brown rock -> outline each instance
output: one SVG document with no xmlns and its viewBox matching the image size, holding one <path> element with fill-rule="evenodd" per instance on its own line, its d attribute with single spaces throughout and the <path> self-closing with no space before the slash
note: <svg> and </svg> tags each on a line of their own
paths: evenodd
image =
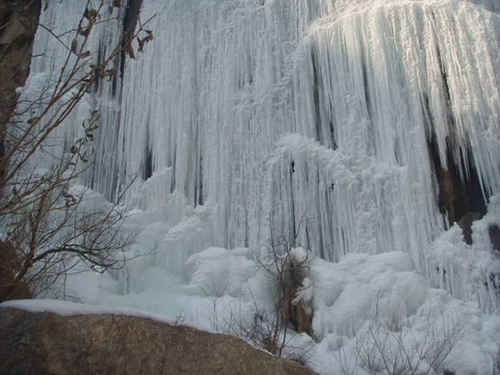
<svg viewBox="0 0 500 375">
<path fill-rule="evenodd" d="M 22 263 L 13 246 L 9 243 L 4 241 L 0 241 L 0 302 L 11 299 L 25 299 L 32 298 L 32 294 L 30 289 L 24 280 L 17 280 L 16 277 L 17 272 L 21 269 Z"/>
<path fill-rule="evenodd" d="M 231 336 L 210 333 L 184 326 L 174 326 L 144 318 L 113 315 L 85 315 L 65 317 L 50 313 L 34 313 L 8 308 L 0 308 L 0 374 L 69 374 L 156 374 L 187 374 L 222 375 L 226 374 L 313 375 L 312 371 L 296 363 L 283 360 L 256 349 L 239 339 Z"/>
<path fill-rule="evenodd" d="M 461 227 L 463 234 L 464 242 L 470 245 L 471 245 L 473 241 L 472 240 L 472 226 L 473 222 L 482 218 L 481 214 L 477 212 L 468 212 L 458 221 L 458 225 Z"/>
<path fill-rule="evenodd" d="M 309 336 L 314 337 L 313 328 L 312 330 L 313 315 L 312 306 L 305 305 L 304 301 L 295 301 L 298 293 L 302 287 L 304 280 L 306 277 L 308 265 L 307 260 L 302 262 L 296 260 L 290 257 L 286 266 L 286 270 L 284 280 L 282 287 L 283 291 L 283 300 L 280 312 L 285 322 L 290 322 L 297 333 L 307 333 Z"/>
<path fill-rule="evenodd" d="M 497 251 L 498 252 L 500 252 L 500 228 L 497 224 L 493 224 L 488 227 L 488 229 L 490 240 L 493 246 L 493 249 Z"/>
<path fill-rule="evenodd" d="M 428 142 L 428 147 L 431 164 L 436 178 L 439 208 L 442 214 L 446 216 L 450 225 L 456 223 L 462 228 L 464 241 L 468 244 L 472 244 L 472 222 L 481 218 L 487 211 L 486 204 L 488 197 L 484 195 L 481 184 L 478 172 L 474 163 L 470 149 L 460 150 L 461 157 L 458 162 L 453 156 L 457 144 L 447 137 L 446 154 L 446 166 L 441 163 L 439 150 L 436 139 L 434 134 Z M 460 170 L 464 171 L 467 169 L 468 173 L 464 175 L 460 174 Z"/>
<path fill-rule="evenodd" d="M 41 0 L 1 0 L 0 3 L 0 178 L 5 172 L 6 165 L 2 164 L 2 158 L 5 153 L 5 145 L 4 145 L 8 124 L 12 116 L 17 103 L 17 99 L 16 88 L 24 85 L 29 73 L 32 54 L 33 39 L 37 28 L 41 5 Z"/>
</svg>

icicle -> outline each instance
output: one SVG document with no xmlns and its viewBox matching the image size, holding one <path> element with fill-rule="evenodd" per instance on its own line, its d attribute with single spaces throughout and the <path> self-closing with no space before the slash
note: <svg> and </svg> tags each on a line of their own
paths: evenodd
<svg viewBox="0 0 500 375">
<path fill-rule="evenodd" d="M 147 181 L 139 181 L 128 203 L 150 208 L 155 200 L 168 200 L 170 196 L 183 196 L 189 206 L 205 205 L 215 207 L 213 244 L 228 247 L 260 245 L 274 236 L 285 236 L 333 262 L 352 252 L 378 253 L 395 250 L 408 251 L 418 269 L 432 274 L 426 248 L 445 229 L 438 203 L 438 193 L 428 143 L 434 141 L 436 158 L 443 169 L 451 159 L 463 181 L 475 173 L 484 199 L 498 192 L 500 186 L 499 93 L 500 61 L 498 41 L 500 22 L 495 1 L 414 1 L 250 0 L 201 2 L 172 0 L 161 2 L 145 1 L 140 15 L 145 19 L 156 13 L 151 25 L 156 38 L 140 57 L 125 66 L 119 96 L 112 84 L 103 84 L 88 102 L 100 109 L 103 121 L 96 148 L 96 167 L 89 179 L 94 187 L 112 197 L 137 174 Z M 56 70 L 63 54 L 40 30 L 35 53 L 50 48 L 47 57 L 34 65 L 34 72 Z M 62 10 L 78 14 L 82 2 L 73 0 L 50 7 L 41 19 L 62 30 L 70 27 L 65 17 L 55 17 Z M 102 27 L 92 47 L 102 53 L 115 42 L 118 23 Z M 69 140 L 76 130 L 70 126 L 62 132 Z M 460 290 L 452 279 L 447 287 Z"/>
</svg>

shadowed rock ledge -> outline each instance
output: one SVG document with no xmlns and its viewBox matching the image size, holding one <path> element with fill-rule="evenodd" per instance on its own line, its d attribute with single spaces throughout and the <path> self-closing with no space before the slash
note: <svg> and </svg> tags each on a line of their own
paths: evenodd
<svg viewBox="0 0 500 375">
<path fill-rule="evenodd" d="M 5 172 L 5 167 L 2 159 L 5 153 L 5 140 L 8 123 L 12 115 L 17 103 L 17 97 L 16 88 L 24 85 L 29 73 L 31 64 L 33 40 L 38 24 L 38 20 L 41 7 L 41 0 L 1 0 L 0 3 L 0 178 Z"/>
<path fill-rule="evenodd" d="M 10 308 L 0 308 L 0 374 L 167 374 L 171 375 L 178 374 L 233 374 L 314 375 L 312 371 L 297 363 L 279 359 L 252 347 L 240 339 L 225 335 L 210 333 L 184 326 L 175 326 L 140 317 L 113 315 L 91 315 L 61 316 L 51 313 L 36 313 Z"/>
</svg>

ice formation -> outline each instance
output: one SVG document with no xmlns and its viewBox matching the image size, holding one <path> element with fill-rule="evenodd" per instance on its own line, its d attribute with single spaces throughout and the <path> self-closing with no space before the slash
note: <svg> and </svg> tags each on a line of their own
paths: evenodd
<svg viewBox="0 0 500 375">
<path fill-rule="evenodd" d="M 129 265 L 127 281 L 114 291 L 138 295 L 159 282 L 171 283 L 173 289 L 186 282 L 195 283 L 185 290 L 187 300 L 197 284 L 207 283 L 212 267 L 200 261 L 212 260 L 216 269 L 237 280 L 227 294 L 236 299 L 241 290 L 237 283 L 252 283 L 247 258 L 233 259 L 227 249 L 259 247 L 279 239 L 311 250 L 316 257 L 339 265 L 317 267 L 316 284 L 345 273 L 346 280 L 369 269 L 392 274 L 380 288 L 387 289 L 392 281 L 404 289 L 416 287 L 414 300 L 405 302 L 405 315 L 415 314 L 426 299 L 424 288 L 441 288 L 462 302 L 474 304 L 485 314 L 498 311 L 499 266 L 487 233 L 490 225 L 499 224 L 500 152 L 500 4 L 495 0 L 142 0 L 141 20 L 156 14 L 148 26 L 154 31 L 154 40 L 136 60 L 127 60 L 119 77 L 114 82 L 102 82 L 57 136 L 72 140 L 90 107 L 100 110 L 102 120 L 95 149 L 95 167 L 86 177 L 86 183 L 112 201 L 134 176 L 140 176 L 126 196 L 132 212 L 128 224 L 142 228 L 134 251 L 151 247 L 156 255 Z M 472 226 L 473 245 L 463 243 L 462 229 L 450 221 L 440 202 L 439 170 L 454 169 L 464 185 L 474 185 L 476 196 L 468 211 L 489 211 L 483 219 Z M 56 71 L 65 52 L 42 28 L 37 35 L 32 70 L 32 78 Z M 51 1 L 40 22 L 65 31 L 77 20 L 60 14 L 80 14 L 84 3 L 79 0 Z M 328 304 L 331 294 L 320 297 L 315 325 L 326 336 L 336 330 L 329 325 L 346 312 L 341 302 Z M 123 22 L 113 21 L 101 25 L 90 47 L 102 55 L 116 42 Z M 349 284 L 355 294 L 360 283 L 341 280 L 334 285 Z M 120 21 L 126 17 L 126 8 L 114 11 Z M 356 268 L 365 260 L 373 266 Z M 161 273 L 175 274 L 174 281 Z M 141 303 L 151 306 L 145 295 Z M 399 300 L 407 298 L 397 291 Z"/>
</svg>

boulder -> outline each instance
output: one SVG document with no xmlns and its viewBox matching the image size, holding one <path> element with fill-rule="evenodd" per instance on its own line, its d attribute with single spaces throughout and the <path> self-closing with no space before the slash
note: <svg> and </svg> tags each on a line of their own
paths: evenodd
<svg viewBox="0 0 500 375">
<path fill-rule="evenodd" d="M 280 359 L 253 347 L 238 338 L 226 335 L 210 333 L 187 326 L 173 325 L 145 318 L 119 315 L 91 315 L 61 316 L 53 313 L 41 312 L 32 312 L 4 307 L 0 311 L 0 374 L 63 374 L 67 375 L 100 374 L 170 374 L 214 374 L 222 375 L 226 374 L 313 375 L 312 371 L 297 363 Z"/>
</svg>

